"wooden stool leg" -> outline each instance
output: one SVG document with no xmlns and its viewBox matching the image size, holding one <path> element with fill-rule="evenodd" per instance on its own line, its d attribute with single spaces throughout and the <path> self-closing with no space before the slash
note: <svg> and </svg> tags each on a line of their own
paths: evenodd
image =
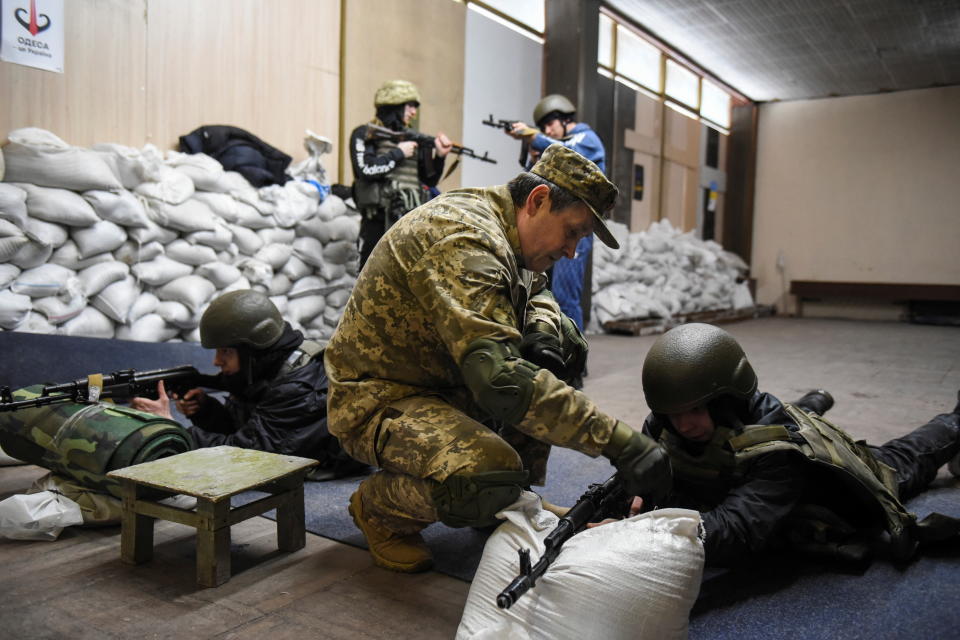
<svg viewBox="0 0 960 640">
<path fill-rule="evenodd" d="M 229 521 L 230 499 L 214 502 L 198 499 L 197 512 L 200 517 L 197 535 L 197 581 L 200 586 L 215 587 L 229 580 L 231 573 L 230 544 L 231 540 Z"/>
<path fill-rule="evenodd" d="M 305 520 L 303 474 L 296 477 L 297 482 L 284 493 L 284 499 L 281 505 L 277 507 L 277 524 L 278 546 L 279 550 L 291 552 L 301 549 L 305 546 Z"/>
<path fill-rule="evenodd" d="M 154 518 L 136 512 L 136 502 L 138 494 L 138 486 L 135 482 L 128 480 L 123 480 L 121 486 L 123 498 L 121 517 L 121 561 L 128 564 L 141 564 L 147 562 L 152 558 L 153 546 Z"/>
</svg>

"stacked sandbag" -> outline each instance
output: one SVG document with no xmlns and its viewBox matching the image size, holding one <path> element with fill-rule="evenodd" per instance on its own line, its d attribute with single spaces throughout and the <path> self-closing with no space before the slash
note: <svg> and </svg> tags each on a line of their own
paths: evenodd
<svg viewBox="0 0 960 640">
<path fill-rule="evenodd" d="M 586 530 L 571 537 L 536 585 L 507 609 L 497 608 L 496 597 L 518 574 L 518 549 L 529 549 L 531 562 L 535 563 L 545 551 L 543 541 L 557 525 L 558 517 L 542 508 L 539 496 L 524 491 L 518 501 L 497 515 L 506 520 L 487 540 L 477 572 L 472 582 L 456 636 L 457 640 L 484 640 L 501 639 L 552 640 L 665 638 L 686 638 L 690 611 L 699 592 L 704 560 L 700 513 L 683 509 L 663 509 Z"/>
<path fill-rule="evenodd" d="M 12 131 L 4 148 L 5 176 L 0 185 L 0 329 L 146 341 L 199 340 L 197 326 L 209 301 L 230 290 L 253 288 L 268 293 L 290 323 L 310 338 L 329 339 L 343 310 L 358 271 L 359 215 L 328 189 L 318 156 L 298 165 L 301 178 L 256 189 L 239 174 L 225 171 L 217 161 L 203 154 L 165 153 L 150 144 L 138 149 L 116 144 L 95 144 L 90 150 L 71 146 L 46 130 L 29 128 Z M 330 146 L 317 144 L 318 135 L 309 134 L 306 146 L 312 155 L 329 152 Z"/>
<path fill-rule="evenodd" d="M 608 321 L 643 318 L 670 318 L 677 315 L 703 311 L 742 308 L 753 304 L 745 279 L 748 267 L 739 256 L 725 250 L 715 241 L 698 239 L 693 232 L 682 233 L 665 220 L 653 223 L 646 231 L 630 233 L 624 224 L 607 223 L 622 247 L 615 251 L 600 243 L 594 243 L 591 326 L 595 330 Z"/>
</svg>

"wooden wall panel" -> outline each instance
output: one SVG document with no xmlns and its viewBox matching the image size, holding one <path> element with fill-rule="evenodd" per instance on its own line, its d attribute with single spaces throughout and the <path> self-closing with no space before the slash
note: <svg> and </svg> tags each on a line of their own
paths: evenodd
<svg viewBox="0 0 960 640">
<path fill-rule="evenodd" d="M 299 160 L 306 156 L 302 143 L 307 128 L 336 142 L 339 106 L 339 1 L 314 2 L 310 0 L 154 0 L 148 3 L 148 72 L 147 139 L 163 149 L 175 146 L 178 137 L 202 125 L 225 124 L 241 127 Z M 336 158 L 328 157 L 328 171 L 334 179 Z"/>
<path fill-rule="evenodd" d="M 343 64 L 343 114 L 339 144 L 345 145 L 353 128 L 371 119 L 374 114 L 373 99 L 376 89 L 386 80 L 401 78 L 416 83 L 421 95 L 419 130 L 432 134 L 442 131 L 455 140 L 461 139 L 463 126 L 464 44 L 466 18 L 464 5 L 446 0 L 344 0 L 344 37 L 346 41 Z M 341 160 L 341 182 L 351 185 L 353 178 L 347 150 L 338 146 Z M 460 186 L 459 169 L 440 185 L 444 191 Z"/>
<path fill-rule="evenodd" d="M 64 73 L 60 74 L 0 61 L 0 140 L 5 140 L 9 130 L 29 126 L 47 129 L 73 145 L 88 146 L 100 142 L 116 142 L 138 146 L 143 144 L 145 135 L 145 67 L 146 45 L 145 0 L 70 0 L 65 2 Z"/>
</svg>

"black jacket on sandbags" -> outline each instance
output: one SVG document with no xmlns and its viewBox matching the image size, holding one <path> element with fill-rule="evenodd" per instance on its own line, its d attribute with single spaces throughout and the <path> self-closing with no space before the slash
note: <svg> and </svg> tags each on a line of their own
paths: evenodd
<svg viewBox="0 0 960 640">
<path fill-rule="evenodd" d="M 179 138 L 179 150 L 187 154 L 204 153 L 219 161 L 225 170 L 239 172 L 255 187 L 276 184 L 282 185 L 291 178 L 284 173 L 293 158 L 264 142 L 254 135 L 241 128 L 225 125 L 207 125 L 196 129 L 190 133 Z"/>
<path fill-rule="evenodd" d="M 199 448 L 226 445 L 318 459 L 321 468 L 336 470 L 360 466 L 342 451 L 336 438 L 329 433 L 327 426 L 327 381 L 321 352 L 302 366 L 293 369 L 285 362 L 303 343 L 303 335 L 285 323 L 284 334 L 273 347 L 256 355 L 251 382 L 245 384 L 232 381 L 233 391 L 223 405 L 216 399 L 208 396 L 200 411 L 190 418 L 195 426 L 189 428 Z"/>
</svg>

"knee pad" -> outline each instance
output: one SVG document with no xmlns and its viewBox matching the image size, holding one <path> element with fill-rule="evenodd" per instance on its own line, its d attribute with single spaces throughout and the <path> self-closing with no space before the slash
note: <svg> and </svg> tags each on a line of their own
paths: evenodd
<svg viewBox="0 0 960 640">
<path fill-rule="evenodd" d="M 527 471 L 489 471 L 487 472 L 455 474 L 450 476 L 433 491 L 433 499 L 441 522 L 452 527 L 482 527 L 497 523 L 496 513 L 516 501 L 527 482 Z"/>
<path fill-rule="evenodd" d="M 478 405 L 493 418 L 512 425 L 519 423 L 529 407 L 534 391 L 534 377 L 540 368 L 520 357 L 518 349 L 513 344 L 481 338 L 474 341 L 467 349 L 461 365 L 461 371 L 467 386 Z"/>
</svg>

